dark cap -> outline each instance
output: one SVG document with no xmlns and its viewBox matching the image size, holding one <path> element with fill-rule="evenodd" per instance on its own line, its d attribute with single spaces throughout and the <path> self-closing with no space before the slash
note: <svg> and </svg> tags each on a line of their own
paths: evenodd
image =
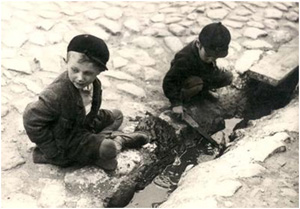
<svg viewBox="0 0 300 209">
<path fill-rule="evenodd" d="M 208 56 L 219 57 L 226 57 L 228 53 L 228 46 L 230 42 L 231 38 L 231 36 L 229 30 L 220 22 L 216 23 L 212 23 L 208 25 L 205 26 L 202 30 L 199 35 L 199 40 L 204 48 Z"/>
<path fill-rule="evenodd" d="M 97 37 L 87 34 L 83 34 L 81 35 L 75 36 L 70 42 L 67 49 L 67 52 L 72 51 L 73 51 L 85 54 L 85 55 L 100 66 L 105 68 L 105 70 L 108 70 L 106 66 L 106 64 L 109 59 L 109 51 L 107 46 L 103 40 Z"/>
</svg>

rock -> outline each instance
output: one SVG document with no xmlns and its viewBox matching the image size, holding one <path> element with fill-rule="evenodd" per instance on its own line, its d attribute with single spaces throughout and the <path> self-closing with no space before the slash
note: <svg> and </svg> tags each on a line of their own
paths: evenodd
<svg viewBox="0 0 300 209">
<path fill-rule="evenodd" d="M 113 62 L 113 67 L 116 69 L 121 68 L 127 65 L 128 64 L 128 60 L 121 57 L 117 57 L 113 59 L 112 64 Z"/>
<path fill-rule="evenodd" d="M 162 76 L 162 73 L 159 71 L 152 68 L 147 67 L 146 69 L 145 67 L 145 80 L 148 81 L 157 81 L 161 80 Z"/>
<path fill-rule="evenodd" d="M 269 50 L 273 48 L 273 46 L 267 42 L 263 40 L 246 40 L 248 41 L 244 41 L 242 44 L 245 48 L 250 49 L 258 49 Z"/>
<path fill-rule="evenodd" d="M 180 36 L 184 35 L 184 34 L 186 30 L 187 29 L 183 27 L 178 24 L 173 24 L 169 25 L 169 31 L 175 35 L 176 36 Z"/>
<path fill-rule="evenodd" d="M 31 102 L 33 102 L 33 100 L 27 97 L 21 97 L 23 98 L 16 99 L 13 101 L 12 102 L 12 106 L 17 109 L 17 110 L 21 115 L 24 112 L 25 108 L 27 105 L 28 104 Z"/>
<path fill-rule="evenodd" d="M 156 61 L 147 54 L 149 53 L 140 53 L 142 54 L 138 54 L 135 59 L 135 60 L 139 65 L 146 66 L 152 66 L 156 65 Z"/>
<path fill-rule="evenodd" d="M 231 2 L 223 1 L 222 3 L 224 4 L 231 9 L 234 9 L 237 5 L 237 3 L 235 2 Z"/>
<path fill-rule="evenodd" d="M 233 196 L 236 192 L 236 191 L 242 187 L 242 185 L 239 181 L 235 180 L 227 179 L 216 183 L 215 187 L 209 188 L 207 189 L 210 190 L 214 190 L 214 192 L 212 192 L 212 195 L 216 195 L 224 197 L 229 197 Z"/>
<path fill-rule="evenodd" d="M 146 36 L 141 36 L 139 37 L 134 39 L 133 42 L 134 43 L 138 45 L 140 47 L 144 49 L 150 48 L 156 45 L 156 42 L 154 38 Z"/>
<path fill-rule="evenodd" d="M 282 13 L 280 10 L 272 8 L 268 8 L 264 10 L 264 17 L 266 18 L 277 19 L 281 19 L 283 15 L 283 11 Z"/>
<path fill-rule="evenodd" d="M 103 100 L 108 101 L 116 101 L 120 99 L 120 95 L 116 93 L 112 90 L 108 89 L 107 89 L 102 92 L 103 97 L 102 95 Z"/>
<path fill-rule="evenodd" d="M 272 29 L 276 29 L 280 26 L 279 25 L 278 21 L 277 21 L 273 19 L 265 19 L 264 21 L 264 25 L 268 28 Z"/>
<path fill-rule="evenodd" d="M 273 32 L 272 37 L 273 41 L 276 43 L 286 43 L 292 40 L 293 37 L 292 36 L 290 32 L 289 31 L 281 30 L 277 30 Z"/>
<path fill-rule="evenodd" d="M 3 31 L 2 34 L 1 42 L 5 45 L 9 47 L 12 47 L 19 48 L 26 42 L 28 38 L 26 34 L 21 31 L 18 31 L 20 32 L 13 30 L 15 31 Z"/>
<path fill-rule="evenodd" d="M 165 20 L 165 22 L 166 24 L 177 23 L 181 21 L 183 19 L 181 17 L 175 16 L 169 16 L 171 17 L 167 16 Z"/>
<path fill-rule="evenodd" d="M 105 18 L 101 18 L 97 20 L 96 24 L 97 24 L 101 26 L 105 29 L 107 30 L 114 35 L 120 34 L 121 32 L 121 25 L 115 21 Z"/>
<path fill-rule="evenodd" d="M 4 201 L 2 198 L 2 202 L 1 204 L 3 208 L 38 208 L 38 206 L 35 199 L 31 196 L 23 193 L 17 192 L 19 193 L 13 193 L 4 199 Z"/>
<path fill-rule="evenodd" d="M 107 41 L 109 39 L 110 35 L 104 30 L 98 26 L 85 26 L 87 27 L 83 27 L 82 30 L 86 33 L 96 36 L 104 40 L 105 41 Z"/>
<path fill-rule="evenodd" d="M 250 22 L 247 22 L 247 25 L 251 27 L 260 28 L 258 29 L 263 29 L 266 27 L 260 22 L 252 21 L 248 21 Z"/>
<path fill-rule="evenodd" d="M 9 70 L 19 72 L 19 73 L 30 74 L 28 75 L 32 74 L 32 70 L 29 62 L 26 58 L 22 57 L 17 57 L 13 59 L 2 59 L 1 61 L 1 65 L 5 68 Z"/>
<path fill-rule="evenodd" d="M 204 6 L 200 6 L 196 8 L 195 12 L 200 13 L 204 13 L 206 9 L 206 7 Z"/>
<path fill-rule="evenodd" d="M 210 3 L 209 6 L 210 9 L 218 9 L 223 8 L 223 4 L 218 2 L 212 2 L 214 3 Z"/>
<path fill-rule="evenodd" d="M 252 65 L 259 60 L 262 53 L 262 51 L 260 50 L 247 50 L 249 51 L 245 51 L 243 55 L 238 59 L 235 65 L 235 69 L 238 73 L 242 74 L 248 70 L 249 70 Z"/>
<path fill-rule="evenodd" d="M 131 18 L 127 19 L 124 23 L 124 26 L 129 29 L 135 32 L 140 32 L 140 23 L 137 19 L 133 18 Z"/>
<path fill-rule="evenodd" d="M 129 73 L 136 76 L 142 74 L 143 74 L 143 70 L 139 64 L 130 64 L 123 68 L 125 70 Z"/>
<path fill-rule="evenodd" d="M 15 80 L 15 81 L 17 84 L 20 83 L 24 84 L 28 90 L 36 94 L 38 94 L 44 89 L 35 81 L 24 78 L 18 78 L 16 79 Z"/>
<path fill-rule="evenodd" d="M 214 9 L 212 10 L 207 10 L 207 17 L 211 18 L 212 19 L 221 19 L 221 20 L 225 18 L 228 15 L 229 11 L 225 9 Z"/>
<path fill-rule="evenodd" d="M 247 27 L 243 34 L 244 36 L 254 39 L 256 39 L 260 37 L 266 36 L 269 34 L 265 31 L 257 28 L 252 27 L 248 27 L 248 29 Z"/>
<path fill-rule="evenodd" d="M 286 19 L 287 19 L 294 22 L 298 22 L 299 18 L 299 17 L 298 13 L 294 12 L 290 12 L 290 13 L 285 14 Z"/>
<path fill-rule="evenodd" d="M 288 12 L 286 11 L 288 11 L 288 7 L 285 5 L 279 2 L 275 2 L 274 4 L 273 2 L 274 7 L 282 11 Z"/>
<path fill-rule="evenodd" d="M 294 197 L 298 197 L 299 196 L 298 192 L 293 189 L 287 188 L 281 188 L 280 191 L 281 191 L 281 195 L 285 197 L 287 196 Z"/>
<path fill-rule="evenodd" d="M 49 19 L 59 19 L 62 15 L 60 12 L 56 11 L 50 11 L 40 10 L 36 10 L 38 11 L 38 15 L 44 18 Z"/>
<path fill-rule="evenodd" d="M 163 14 L 157 14 L 153 16 L 150 18 L 151 21 L 155 23 L 158 22 L 163 22 L 165 18 L 165 15 Z"/>
<path fill-rule="evenodd" d="M 146 93 L 145 93 L 144 89 L 143 89 L 139 87 L 134 84 L 128 83 L 124 83 L 126 84 L 119 84 L 117 85 L 117 89 L 119 89 L 119 90 L 127 93 L 140 98 L 144 98 L 146 97 Z"/>
<path fill-rule="evenodd" d="M 174 52 L 177 52 L 183 48 L 183 45 L 179 38 L 174 36 L 175 37 L 165 37 L 164 39 L 165 43 L 169 49 L 170 49 Z"/>
<path fill-rule="evenodd" d="M 262 8 L 266 8 L 268 6 L 268 2 L 248 2 L 249 4 Z"/>
<path fill-rule="evenodd" d="M 2 195 L 2 197 L 8 195 L 8 196 L 13 193 L 16 193 L 21 190 L 24 185 L 24 181 L 21 179 L 17 177 L 9 176 L 4 177 L 2 176 L 3 181 L 1 181 Z M 5 182 L 4 180 L 5 178 Z M 3 199 L 1 200 L 3 201 Z M 3 206 L 3 202 L 2 203 Z"/>
<path fill-rule="evenodd" d="M 67 172 L 65 175 L 64 180 L 67 190 L 74 194 L 79 194 L 85 192 L 95 192 L 95 194 L 93 195 L 104 193 L 109 193 L 107 189 L 111 189 L 111 187 L 114 183 L 114 182 L 102 169 L 88 166 L 89 167 L 84 167 L 79 169 L 72 172 Z M 104 190 L 103 191 L 104 186 L 108 187 Z"/>
<path fill-rule="evenodd" d="M 140 164 L 141 160 L 141 157 L 138 151 L 128 150 L 130 151 L 121 152 L 118 156 L 118 166 L 116 172 L 121 175 L 127 175 Z"/>
<path fill-rule="evenodd" d="M 160 13 L 164 13 L 168 14 L 173 13 L 173 14 L 177 12 L 178 12 L 178 8 L 174 8 L 168 7 L 169 8 L 164 8 L 159 10 Z"/>
<path fill-rule="evenodd" d="M 131 76 L 124 72 L 113 70 L 109 70 L 111 71 L 107 71 L 103 73 L 103 75 L 117 79 L 122 80 L 131 81 L 135 80 L 135 78 Z"/>
<path fill-rule="evenodd" d="M 222 22 L 223 25 L 228 26 L 230 27 L 239 29 L 242 28 L 244 24 L 240 22 L 228 20 L 226 20 Z"/>
<path fill-rule="evenodd" d="M 240 165 L 237 167 L 232 168 L 232 176 L 235 176 L 237 178 L 248 178 L 260 175 L 261 174 L 267 170 L 262 166 L 258 164 L 254 163 L 250 164 L 244 165 Z"/>
<path fill-rule="evenodd" d="M 247 16 L 252 14 L 252 12 L 251 11 L 247 9 L 242 8 L 236 11 L 236 13 L 237 15 L 242 16 Z"/>
<path fill-rule="evenodd" d="M 249 21 L 249 17 L 247 16 L 242 16 L 234 15 L 230 15 L 229 18 L 231 20 L 242 22 L 248 22 Z"/>
<path fill-rule="evenodd" d="M 196 13 L 192 13 L 188 15 L 187 18 L 189 20 L 196 20 L 198 16 Z"/>
<path fill-rule="evenodd" d="M 11 143 L 3 143 L 2 141 L 2 151 L 5 150 L 5 153 L 2 159 L 1 160 L 1 170 L 6 171 L 4 170 L 9 170 L 14 168 L 25 163 L 26 162 L 25 160 L 20 154 L 15 143 L 9 142 Z"/>
<path fill-rule="evenodd" d="M 105 15 L 106 17 L 111 19 L 113 20 L 117 20 L 121 18 L 123 14 L 123 12 L 120 8 L 116 7 L 111 7 L 105 10 Z"/>
<path fill-rule="evenodd" d="M 3 106 L 2 104 L 1 111 L 1 117 L 4 118 L 9 112 L 9 108 L 7 106 Z"/>
<path fill-rule="evenodd" d="M 65 205 L 66 193 L 65 186 L 64 188 L 63 182 L 58 181 L 56 180 L 52 180 L 45 185 L 41 192 L 40 197 L 38 201 L 38 205 L 41 207 L 48 208 L 60 208 L 64 206 Z"/>
<path fill-rule="evenodd" d="M 63 39 L 62 35 L 57 33 L 55 33 L 51 31 L 49 31 L 48 34 L 48 42 L 51 44 L 55 44 L 60 43 Z"/>
<path fill-rule="evenodd" d="M 55 22 L 51 20 L 42 20 L 38 22 L 36 26 L 38 29 L 42 29 L 43 30 L 48 31 L 54 26 Z"/>
</svg>

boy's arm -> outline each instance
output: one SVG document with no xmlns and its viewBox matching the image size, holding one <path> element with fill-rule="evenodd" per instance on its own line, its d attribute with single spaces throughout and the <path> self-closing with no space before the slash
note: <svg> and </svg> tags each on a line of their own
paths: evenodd
<svg viewBox="0 0 300 209">
<path fill-rule="evenodd" d="M 181 97 L 181 92 L 183 81 L 188 77 L 187 72 L 187 68 L 184 62 L 176 62 L 171 68 L 166 75 L 163 81 L 163 89 L 166 96 L 170 101 L 173 107 L 174 106 L 178 106 L 182 104 Z"/>
<path fill-rule="evenodd" d="M 42 151 L 46 156 L 48 158 L 52 158 L 59 154 L 55 140 L 53 135 L 50 129 L 51 125 L 57 120 L 59 116 L 60 108 L 59 102 L 56 94 L 49 90 L 45 90 L 41 95 L 38 101 L 32 103 L 27 106 L 23 115 L 23 121 L 25 129 L 31 141 L 37 144 L 37 145 Z"/>
</svg>

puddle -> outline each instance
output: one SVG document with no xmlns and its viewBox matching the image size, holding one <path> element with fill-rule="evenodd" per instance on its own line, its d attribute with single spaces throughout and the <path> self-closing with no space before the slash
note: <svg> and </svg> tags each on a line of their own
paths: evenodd
<svg viewBox="0 0 300 209">
<path fill-rule="evenodd" d="M 200 142 L 196 147 L 188 148 L 181 156 L 177 156 L 173 164 L 166 167 L 164 171 L 158 176 L 143 190 L 136 192 L 133 198 L 130 202 L 125 208 L 156 208 L 162 203 L 167 200 L 168 196 L 177 188 L 177 185 L 182 175 L 197 164 L 215 159 L 213 155 L 208 155 L 209 151 L 207 147 L 204 142 Z M 225 137 L 228 137 L 231 133 L 235 125 L 242 120 L 237 118 L 233 118 L 231 119 L 225 120 L 225 125 L 226 129 L 222 130 L 225 133 Z"/>
</svg>

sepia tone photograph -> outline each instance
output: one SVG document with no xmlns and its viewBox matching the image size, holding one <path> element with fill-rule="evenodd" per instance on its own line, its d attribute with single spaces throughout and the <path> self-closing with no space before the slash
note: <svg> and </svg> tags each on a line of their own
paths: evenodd
<svg viewBox="0 0 300 209">
<path fill-rule="evenodd" d="M 1 1 L 1 208 L 299 208 L 299 3 L 295 1 Z"/>
</svg>

